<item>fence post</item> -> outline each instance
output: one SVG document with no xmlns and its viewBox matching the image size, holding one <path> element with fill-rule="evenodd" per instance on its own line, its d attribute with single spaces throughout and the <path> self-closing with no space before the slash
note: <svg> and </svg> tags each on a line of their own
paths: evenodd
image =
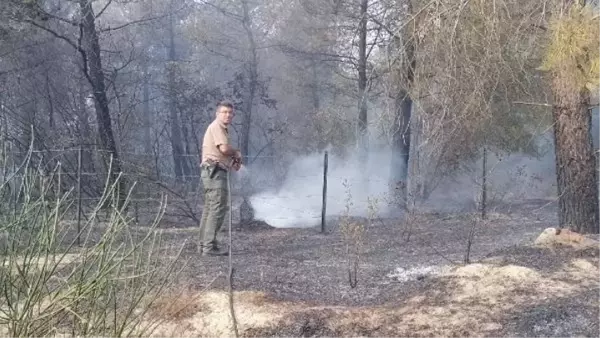
<svg viewBox="0 0 600 338">
<path fill-rule="evenodd" d="M 324 156 L 324 161 L 323 182 L 322 207 L 321 222 L 321 232 L 323 233 L 325 232 L 326 222 L 326 211 L 327 189 L 327 182 L 328 160 L 328 153 L 329 152 L 325 151 Z"/>
<path fill-rule="evenodd" d="M 82 147 L 80 146 L 78 150 L 77 174 L 77 246 L 81 246 L 80 238 L 81 226 L 81 208 L 82 204 L 81 191 L 81 187 L 82 165 Z"/>
</svg>

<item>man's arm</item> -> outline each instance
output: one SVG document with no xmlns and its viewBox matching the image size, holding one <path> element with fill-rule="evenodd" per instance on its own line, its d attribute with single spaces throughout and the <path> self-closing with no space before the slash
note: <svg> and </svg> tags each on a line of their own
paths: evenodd
<svg viewBox="0 0 600 338">
<path fill-rule="evenodd" d="M 213 136 L 213 140 L 215 144 L 221 153 L 229 157 L 233 157 L 237 160 L 241 160 L 241 152 L 230 145 L 228 137 L 225 131 L 217 127 L 214 129 Z"/>
<path fill-rule="evenodd" d="M 240 150 L 236 149 L 229 144 L 221 144 L 217 146 L 220 152 L 227 156 L 235 157 L 237 159 L 241 159 L 241 154 Z"/>
</svg>

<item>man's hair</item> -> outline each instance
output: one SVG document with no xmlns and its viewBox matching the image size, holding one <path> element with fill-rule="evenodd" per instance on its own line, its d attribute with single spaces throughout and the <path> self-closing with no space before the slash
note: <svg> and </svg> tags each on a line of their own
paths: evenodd
<svg viewBox="0 0 600 338">
<path fill-rule="evenodd" d="M 220 107 L 226 107 L 231 109 L 235 109 L 234 108 L 233 104 L 229 101 L 227 100 L 223 100 L 218 103 L 216 107 L 217 111 Z"/>
</svg>

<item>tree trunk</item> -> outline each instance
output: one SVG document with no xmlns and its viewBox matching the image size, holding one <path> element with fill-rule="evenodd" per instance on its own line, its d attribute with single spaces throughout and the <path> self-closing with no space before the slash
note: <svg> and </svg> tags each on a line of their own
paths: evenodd
<svg viewBox="0 0 600 338">
<path fill-rule="evenodd" d="M 93 153 L 87 145 L 94 143 L 95 135 L 88 121 L 88 115 L 86 107 L 86 92 L 80 89 L 77 93 L 77 107 L 76 111 L 77 117 L 77 125 L 76 132 L 80 147 L 82 147 L 82 172 L 87 173 L 96 173 L 96 160 Z M 84 193 L 91 197 L 99 197 L 102 190 L 101 184 L 104 184 L 105 180 L 99 176 L 84 176 L 82 178 L 82 188 Z M 85 83 L 82 81 L 79 82 L 81 88 L 85 88 Z"/>
<path fill-rule="evenodd" d="M 251 129 L 252 113 L 254 98 L 256 90 L 256 82 L 251 78 L 255 77 L 252 75 L 253 71 L 251 65 L 248 65 L 249 70 L 248 73 L 249 76 L 247 80 L 248 82 L 248 89 L 246 97 L 243 104 L 243 110 L 241 130 L 240 144 L 240 148 L 242 155 L 244 163 L 248 163 L 249 159 L 249 150 Z"/>
<path fill-rule="evenodd" d="M 248 38 L 250 60 L 246 61 L 247 85 L 247 96 L 244 103 L 242 122 L 241 139 L 241 144 L 240 148 L 244 163 L 249 163 L 249 152 L 251 128 L 253 106 L 258 84 L 258 59 L 256 43 L 252 29 L 250 14 L 247 1 L 242 1 L 243 13 L 243 26 Z M 250 192 L 251 188 L 247 175 L 242 177 L 242 192 L 243 200 L 240 209 L 240 222 L 245 223 L 249 222 L 254 218 L 254 213 L 248 201 L 248 196 Z"/>
<path fill-rule="evenodd" d="M 410 122 L 413 102 L 408 90 L 412 85 L 414 77 L 413 74 L 416 61 L 414 57 L 414 46 L 412 42 L 405 42 L 405 48 L 406 64 L 402 70 L 403 74 L 403 83 L 398 91 L 394 100 L 394 110 L 395 114 L 394 121 L 394 125 L 397 129 L 394 133 L 392 139 L 392 144 L 393 150 L 391 155 L 392 167 L 392 178 L 401 195 L 402 199 L 406 200 L 406 184 L 408 176 L 408 167 L 410 148 Z"/>
<path fill-rule="evenodd" d="M 485 142 L 483 147 L 482 164 L 482 175 L 481 198 L 481 204 L 480 208 L 481 214 L 481 219 L 486 219 L 487 217 L 487 161 L 487 147 Z"/>
<path fill-rule="evenodd" d="M 48 104 L 48 125 L 50 129 L 53 129 L 55 124 L 54 119 L 54 107 L 52 95 L 51 86 L 49 78 L 49 70 L 46 70 L 45 77 L 46 93 Z"/>
<path fill-rule="evenodd" d="M 421 139 L 423 131 L 422 122 L 417 113 L 412 113 L 410 119 L 411 130 L 410 137 L 410 144 L 412 147 L 408 161 L 408 173 L 406 191 L 405 208 L 409 211 L 415 211 L 416 206 L 418 200 L 419 202 L 424 180 L 424 176 L 423 172 L 424 170 L 420 152 L 417 146 L 421 143 Z"/>
<path fill-rule="evenodd" d="M 150 156 L 152 153 L 151 124 L 150 114 L 150 106 L 149 102 L 150 98 L 149 77 L 150 77 L 149 70 L 149 62 L 148 58 L 145 54 L 142 59 L 143 83 L 143 88 L 142 93 L 143 97 L 142 114 L 143 132 L 144 148 L 145 156 Z M 148 51 L 146 48 L 146 54 Z"/>
<path fill-rule="evenodd" d="M 313 110 L 316 114 L 320 109 L 320 96 L 319 92 L 320 88 L 319 83 L 318 68 L 316 60 L 313 58 L 311 61 L 312 80 L 311 89 L 312 98 Z"/>
<path fill-rule="evenodd" d="M 556 166 L 559 212 L 559 227 L 568 228 L 581 233 L 599 233 L 598 185 L 594 152 L 591 131 L 591 111 L 589 110 L 590 96 L 586 90 L 579 93 L 578 100 L 569 99 L 569 94 L 565 94 L 558 80 L 553 85 L 555 102 L 552 110 L 553 116 Z"/>
<path fill-rule="evenodd" d="M 185 159 L 178 111 L 177 106 L 177 96 L 175 80 L 176 72 L 176 52 L 174 38 L 173 15 L 171 12 L 169 19 L 169 47 L 167 72 L 168 82 L 168 98 L 170 115 L 171 137 L 170 136 L 171 142 L 175 174 L 176 178 L 180 180 L 185 175 L 189 175 L 189 168 Z"/>
<path fill-rule="evenodd" d="M 393 78 L 397 89 L 396 97 L 394 99 L 394 125 L 397 129 L 394 133 L 392 139 L 392 151 L 391 158 L 392 164 L 391 168 L 392 172 L 393 187 L 397 188 L 396 192 L 402 201 L 407 201 L 407 184 L 409 168 L 409 164 L 411 131 L 410 124 L 413 102 L 409 92 L 412 87 L 414 80 L 414 71 L 416 66 L 415 49 L 415 45 L 412 31 L 408 31 L 408 26 L 402 30 L 402 37 L 396 35 L 392 41 L 392 48 L 395 50 L 402 48 L 403 54 L 402 66 L 396 72 L 397 75 Z M 406 10 L 405 17 L 409 18 L 412 14 L 411 1 L 406 1 Z"/>
<path fill-rule="evenodd" d="M 559 72 L 553 75 L 552 84 L 554 100 L 552 111 L 553 122 L 557 181 L 559 226 L 563 228 L 567 227 L 581 233 L 599 233 L 598 176 L 596 169 L 596 161 L 591 133 L 592 115 L 589 109 L 590 101 L 590 92 L 585 88 L 574 88 L 573 84 L 578 83 L 567 77 L 575 75 L 566 72 L 562 74 Z M 565 0 L 562 8 L 568 11 L 568 7 L 574 5 L 572 0 Z"/>
<path fill-rule="evenodd" d="M 110 112 L 101 60 L 101 54 L 98 36 L 95 25 L 95 16 L 92 7 L 92 2 L 87 0 L 79 0 L 82 19 L 81 26 L 87 59 L 86 61 L 88 68 L 88 79 L 93 91 L 95 109 L 99 135 L 102 147 L 113 159 L 111 168 L 108 174 L 111 179 L 108 184 L 113 185 L 121 170 L 121 165 L 119 158 L 113 133 Z M 125 190 L 126 186 L 124 180 L 120 178 L 117 188 L 119 206 L 122 206 L 126 192 Z"/>
<path fill-rule="evenodd" d="M 189 116 L 184 116 L 182 113 L 180 117 L 182 138 L 183 154 L 184 154 L 183 158 L 184 168 L 187 168 L 186 175 L 189 175 L 194 172 L 199 172 L 199 167 L 193 164 L 196 162 L 188 155 L 192 154 L 192 139 L 189 127 L 192 122 Z"/>
<path fill-rule="evenodd" d="M 366 95 L 367 81 L 367 24 L 368 20 L 367 16 L 368 4 L 368 0 L 361 0 L 360 7 L 359 37 L 358 44 L 358 92 L 359 96 L 358 115 L 358 134 L 359 162 L 361 166 L 366 166 L 368 159 L 368 132 L 367 127 L 368 123 L 367 116 L 367 99 Z M 362 173 L 366 172 L 365 170 L 361 170 Z"/>
<path fill-rule="evenodd" d="M 395 105 L 394 110 L 395 114 L 394 119 L 394 127 L 397 128 L 392 136 L 391 171 L 391 180 L 392 186 L 396 189 L 395 194 L 405 201 L 407 192 L 406 187 L 408 176 L 408 167 L 410 148 L 410 122 L 412 107 L 412 101 L 408 93 L 401 89 L 394 100 Z"/>
<path fill-rule="evenodd" d="M 242 1 L 243 11 L 243 26 L 248 38 L 250 59 L 245 64 L 247 76 L 244 77 L 248 80 L 247 87 L 247 93 L 245 101 L 244 100 L 243 111 L 241 137 L 241 144 L 240 149 L 242 153 L 244 163 L 248 163 L 249 157 L 249 150 L 251 127 L 253 104 L 256 92 L 258 79 L 258 61 L 257 50 L 251 25 L 251 20 L 247 1 Z"/>
<path fill-rule="evenodd" d="M 37 103 L 37 96 L 34 96 L 34 98 L 25 104 L 25 118 L 26 124 L 23 129 L 23 139 L 22 143 L 24 147 L 28 147 L 24 151 L 29 151 L 29 148 L 33 140 L 33 150 L 37 150 L 41 149 L 37 146 L 39 142 L 38 137 L 39 136 L 36 132 L 37 125 L 36 127 Z"/>
</svg>

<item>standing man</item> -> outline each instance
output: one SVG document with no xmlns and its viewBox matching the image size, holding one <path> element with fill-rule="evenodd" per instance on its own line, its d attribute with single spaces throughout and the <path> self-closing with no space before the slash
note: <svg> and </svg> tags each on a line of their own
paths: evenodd
<svg viewBox="0 0 600 338">
<path fill-rule="evenodd" d="M 220 250 L 216 239 L 217 234 L 222 226 L 229 208 L 228 201 L 229 188 L 228 179 L 228 172 L 232 169 L 238 171 L 241 166 L 241 152 L 231 146 L 228 132 L 228 128 L 235 114 L 233 106 L 230 102 L 222 101 L 216 106 L 216 118 L 207 128 L 203 140 L 202 148 L 201 175 L 204 191 L 204 206 L 200 226 L 200 237 L 199 250 L 203 255 L 216 256 L 223 256 L 228 254 L 228 250 Z"/>
</svg>

